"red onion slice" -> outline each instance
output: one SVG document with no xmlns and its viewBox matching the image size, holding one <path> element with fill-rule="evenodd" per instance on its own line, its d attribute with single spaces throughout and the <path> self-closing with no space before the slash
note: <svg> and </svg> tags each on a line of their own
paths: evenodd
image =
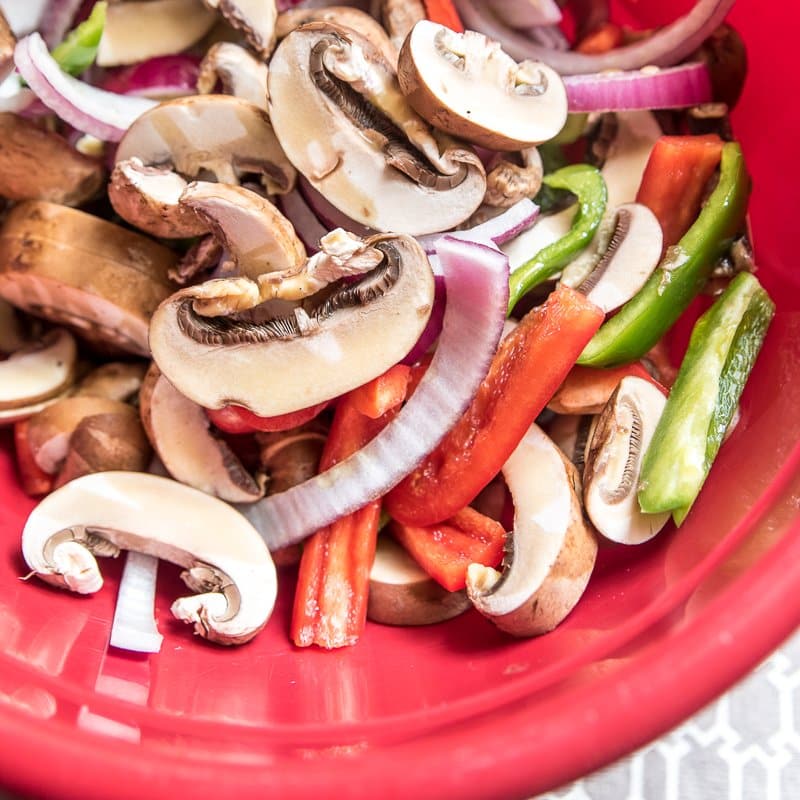
<svg viewBox="0 0 800 800">
<path fill-rule="evenodd" d="M 660 70 L 656 67 L 635 71 L 568 76 L 564 78 L 570 112 L 597 112 L 678 108 L 709 102 L 712 96 L 710 78 L 706 64 L 698 62 Z"/>
<path fill-rule="evenodd" d="M 37 32 L 20 40 L 15 49 L 14 58 L 17 69 L 40 100 L 60 117 L 74 127 L 99 139 L 107 141 L 119 141 L 136 117 L 158 104 L 149 99 L 119 95 L 93 87 L 63 72 L 51 56 L 43 39 Z"/>
<path fill-rule="evenodd" d="M 291 191 L 277 197 L 277 202 L 281 211 L 292 224 L 297 234 L 305 246 L 310 255 L 318 252 L 320 239 L 330 231 L 323 225 L 307 203 L 302 195 L 296 188 Z"/>
<path fill-rule="evenodd" d="M 140 552 L 128 551 L 119 587 L 110 640 L 112 646 L 122 649 L 140 652 L 159 652 L 164 637 L 157 630 L 154 611 L 158 559 Z"/>
<path fill-rule="evenodd" d="M 437 252 L 437 244 L 445 235 L 462 240 L 486 243 L 491 242 L 499 246 L 514 238 L 533 224 L 539 215 L 539 207 L 527 198 L 523 198 L 505 211 L 493 218 L 470 229 L 445 232 L 416 237 L 428 256 Z"/>
<path fill-rule="evenodd" d="M 446 305 L 446 288 L 444 276 L 441 272 L 440 260 L 435 255 L 429 257 L 434 275 L 434 291 L 433 306 L 428 321 L 419 338 L 411 350 L 406 356 L 401 363 L 411 366 L 418 362 L 427 352 L 439 336 L 442 330 Z"/>
<path fill-rule="evenodd" d="M 61 42 L 67 32 L 71 28 L 74 19 L 83 4 L 83 0 L 49 0 L 46 7 L 39 26 L 39 31 L 49 48 L 54 47 Z"/>
<path fill-rule="evenodd" d="M 651 36 L 638 42 L 600 54 L 583 54 L 572 51 L 563 52 L 537 45 L 528 38 L 499 22 L 475 0 L 454 0 L 465 26 L 483 33 L 490 38 L 499 41 L 506 52 L 516 60 L 530 59 L 543 61 L 563 75 L 599 72 L 608 69 L 633 70 L 647 65 L 672 66 L 695 51 L 698 47 L 722 22 L 735 0 L 699 0 L 687 14 L 659 30 Z"/>
<path fill-rule="evenodd" d="M 445 237 L 438 248 L 447 283 L 448 301 L 446 306 L 442 336 L 430 366 L 417 389 L 399 413 L 372 441 L 349 458 L 302 484 L 239 509 L 259 531 L 271 550 L 296 543 L 326 525 L 383 495 L 416 467 L 429 452 L 433 450 L 467 407 L 487 372 L 502 332 L 508 294 L 508 262 L 502 253 L 487 246 Z"/>
<path fill-rule="evenodd" d="M 199 58 L 184 53 L 180 54 L 154 57 L 130 66 L 111 69 L 107 71 L 101 85 L 104 90 L 122 95 L 130 95 L 161 100 L 196 94 L 196 87 L 199 71 Z"/>
</svg>

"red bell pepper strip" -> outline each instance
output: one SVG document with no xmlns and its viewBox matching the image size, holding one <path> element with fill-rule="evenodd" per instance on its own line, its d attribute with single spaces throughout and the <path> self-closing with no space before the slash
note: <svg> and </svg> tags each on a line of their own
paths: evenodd
<svg viewBox="0 0 800 800">
<path fill-rule="evenodd" d="M 656 141 L 646 166 L 636 200 L 650 208 L 659 220 L 664 236 L 663 245 L 665 249 L 677 243 L 689 229 L 698 216 L 707 184 L 720 162 L 724 142 L 715 133 L 701 136 L 663 136 Z"/>
<path fill-rule="evenodd" d="M 372 419 L 376 419 L 403 402 L 407 395 L 411 371 L 411 367 L 401 364 L 397 364 L 381 375 L 364 385 L 353 390 L 350 394 L 352 402 L 360 413 Z"/>
<path fill-rule="evenodd" d="M 459 33 L 464 32 L 464 26 L 454 5 L 451 0 L 423 0 L 427 19 L 433 22 L 441 24 Z"/>
<path fill-rule="evenodd" d="M 383 506 L 393 518 L 407 525 L 430 525 L 448 518 L 469 504 L 499 471 L 526 431 L 566 376 L 580 353 L 603 321 L 603 311 L 578 292 L 562 285 L 551 294 L 545 304 L 529 312 L 501 344 L 487 374 L 469 408 L 433 452 L 386 496 Z"/>
<path fill-rule="evenodd" d="M 34 458 L 30 446 L 28 436 L 28 420 L 22 420 L 14 424 L 14 438 L 17 468 L 21 486 L 24 492 L 32 497 L 38 497 L 48 494 L 53 488 L 55 477 L 48 474 L 39 467 Z"/>
<path fill-rule="evenodd" d="M 329 405 L 330 401 L 326 401 L 319 404 L 285 414 L 268 417 L 262 417 L 255 414 L 248 409 L 237 405 L 229 405 L 219 409 L 205 409 L 206 415 L 212 424 L 226 433 L 233 434 L 247 434 L 257 432 L 272 432 L 288 430 L 304 424 L 315 418 Z"/>
<path fill-rule="evenodd" d="M 472 563 L 479 563 L 485 566 L 495 567 L 502 561 L 506 532 L 501 524 L 470 507 L 465 507 L 447 520 L 430 526 L 405 525 L 395 521 L 391 523 L 391 531 L 425 572 L 448 591 L 458 591 L 465 588 L 467 567 Z"/>
<path fill-rule="evenodd" d="M 365 625 L 370 571 L 374 556 L 380 516 L 381 500 L 376 500 L 357 511 L 340 519 L 312 535 L 305 544 L 300 564 L 291 624 L 291 638 L 297 646 L 318 645 L 325 648 L 335 648 L 355 644 Z M 352 392 L 339 399 L 326 443 L 320 460 L 319 471 L 323 472 L 364 446 L 389 422 L 393 414 L 392 409 L 375 420 L 358 411 Z"/>
</svg>

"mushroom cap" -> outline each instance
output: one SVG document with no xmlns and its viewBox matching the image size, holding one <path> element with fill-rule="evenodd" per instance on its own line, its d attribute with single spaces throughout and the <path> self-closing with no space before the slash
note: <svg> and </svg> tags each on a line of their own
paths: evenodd
<svg viewBox="0 0 800 800">
<path fill-rule="evenodd" d="M 475 607 L 501 629 L 516 636 L 531 636 L 546 633 L 558 625 L 575 606 L 585 589 L 593 569 L 597 551 L 597 541 L 592 531 L 584 522 L 579 497 L 579 477 L 574 467 L 539 427 L 533 424 L 503 467 L 503 473 L 515 503 L 514 531 L 502 574 L 478 564 L 470 564 L 467 574 L 467 591 Z"/>
<path fill-rule="evenodd" d="M 543 63 L 526 61 L 518 65 L 503 52 L 499 44 L 474 31 L 459 34 L 437 23 L 423 20 L 416 24 L 401 48 L 398 64 L 398 79 L 403 92 L 414 109 L 431 124 L 455 136 L 493 150 L 519 150 L 551 139 L 562 129 L 567 118 L 567 91 L 558 73 Z"/>
<path fill-rule="evenodd" d="M 151 312 L 173 291 L 166 274 L 176 261 L 175 253 L 138 234 L 78 210 L 40 201 L 26 201 L 12 209 L 0 230 L 0 296 L 29 313 L 68 326 L 80 337 L 109 349 L 114 348 L 139 355 L 148 355 L 147 333 Z"/>
<path fill-rule="evenodd" d="M 142 420 L 149 439 L 169 474 L 182 483 L 229 502 L 240 503 L 253 502 L 265 494 L 262 488 L 246 470 L 225 441 L 213 435 L 210 430 L 210 423 L 202 408 L 178 392 L 152 363 L 140 396 L 140 408 Z"/>
<path fill-rule="evenodd" d="M 268 103 L 268 65 L 255 57 L 243 47 L 231 42 L 222 41 L 215 44 L 207 51 L 200 65 L 197 86 L 198 92 L 202 94 L 213 93 L 218 80 L 222 83 L 225 93 L 239 97 L 266 111 Z"/>
<path fill-rule="evenodd" d="M 260 173 L 270 193 L 283 193 L 292 190 L 296 174 L 278 142 L 266 112 L 243 99 L 227 95 L 208 94 L 181 98 L 162 103 L 136 119 L 120 141 L 116 156 L 117 163 L 137 157 L 147 166 L 169 166 L 186 178 L 193 179 L 210 173 L 220 183 L 238 184 L 241 176 L 247 173 Z"/>
<path fill-rule="evenodd" d="M 100 160 L 81 154 L 59 135 L 43 130 L 32 121 L 12 113 L 4 112 L 0 114 L 0 196 L 12 200 L 43 200 L 73 206 L 80 205 L 99 193 L 105 179 L 105 168 Z"/>
<path fill-rule="evenodd" d="M 665 394 L 650 381 L 634 376 L 629 376 L 622 379 L 595 423 L 587 451 L 584 469 L 584 500 L 587 513 L 593 524 L 602 535 L 613 541 L 625 544 L 640 544 L 654 537 L 664 526 L 670 517 L 670 513 L 646 514 L 640 510 L 637 494 L 642 457 L 650 443 L 666 403 Z"/>
<path fill-rule="evenodd" d="M 204 593 L 176 601 L 171 609 L 178 618 L 193 623 L 196 633 L 220 644 L 240 644 L 253 638 L 264 626 L 272 613 L 277 591 L 276 570 L 263 540 L 249 522 L 229 504 L 169 479 L 142 473 L 120 471 L 91 474 L 77 479 L 48 495 L 30 514 L 22 534 L 22 550 L 26 563 L 40 578 L 56 585 L 88 592 L 96 591 L 103 585 L 94 555 L 115 555 L 119 549 L 127 549 L 162 558 L 184 568 L 183 579 L 191 589 Z"/>
<path fill-rule="evenodd" d="M 429 262 L 418 242 L 408 236 L 380 235 L 366 242 L 384 252 L 384 261 L 355 284 L 339 285 L 331 295 L 311 298 L 312 305 L 295 310 L 295 315 L 260 324 L 229 317 L 203 317 L 194 312 L 194 300 L 216 285 L 223 289 L 227 281 L 212 281 L 177 292 L 160 306 L 151 320 L 150 339 L 154 359 L 165 376 L 184 395 L 206 408 L 219 408 L 231 404 L 240 405 L 261 416 L 277 416 L 321 403 L 369 381 L 406 356 L 424 328 L 433 306 L 434 281 Z"/>
<path fill-rule="evenodd" d="M 276 0 L 203 0 L 208 6 L 218 10 L 231 27 L 241 31 L 250 47 L 262 58 L 266 60 L 271 55 L 275 42 L 275 27 L 278 14 Z"/>
<path fill-rule="evenodd" d="M 417 235 L 451 229 L 468 218 L 479 206 L 485 190 L 485 171 L 475 152 L 432 129 L 410 109 L 398 88 L 395 72 L 372 43 L 350 30 L 325 23 L 313 23 L 294 30 L 279 44 L 269 66 L 270 114 L 275 131 L 290 161 L 328 201 L 354 220 L 375 230 L 400 232 Z M 334 74 L 326 61 L 327 53 L 334 53 L 339 73 L 351 75 L 346 81 Z"/>
</svg>

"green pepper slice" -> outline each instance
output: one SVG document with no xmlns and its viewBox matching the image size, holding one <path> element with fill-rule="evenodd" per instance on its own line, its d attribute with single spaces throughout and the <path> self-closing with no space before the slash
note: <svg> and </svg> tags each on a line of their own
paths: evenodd
<svg viewBox="0 0 800 800">
<path fill-rule="evenodd" d="M 52 50 L 51 54 L 63 71 L 75 76 L 79 75 L 94 63 L 102 34 L 105 26 L 107 2 L 96 2 L 88 18 L 77 26 L 66 35 L 65 39 Z"/>
<path fill-rule="evenodd" d="M 607 191 L 605 182 L 599 170 L 587 164 L 574 164 L 562 168 L 544 177 L 543 183 L 550 188 L 567 190 L 578 197 L 578 207 L 569 232 L 559 240 L 541 250 L 511 274 L 508 312 L 510 313 L 524 294 L 555 274 L 578 255 L 591 241 L 603 218 L 607 201 Z"/>
<path fill-rule="evenodd" d="M 680 525 L 700 491 L 723 440 L 774 313 L 774 304 L 756 278 L 751 273 L 739 273 L 715 303 L 698 321 L 693 330 L 688 349 L 652 440 L 643 458 L 638 496 L 641 509 L 647 513 L 673 512 L 673 520 Z"/>
<path fill-rule="evenodd" d="M 666 256 L 639 292 L 613 317 L 605 323 L 586 347 L 578 360 L 579 364 L 598 367 L 609 367 L 636 360 L 650 350 L 676 321 L 703 286 L 715 264 L 744 220 L 750 184 L 739 143 L 725 143 L 722 152 L 719 182 L 691 227 L 675 246 L 668 249 Z"/>
</svg>

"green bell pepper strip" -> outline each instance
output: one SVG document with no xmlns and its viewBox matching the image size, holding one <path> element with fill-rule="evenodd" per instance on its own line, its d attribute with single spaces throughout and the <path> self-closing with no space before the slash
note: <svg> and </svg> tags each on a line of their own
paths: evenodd
<svg viewBox="0 0 800 800">
<path fill-rule="evenodd" d="M 644 456 L 640 474 L 639 503 L 645 513 L 673 512 L 673 520 L 680 526 L 700 491 L 723 440 L 774 313 L 774 305 L 756 278 L 751 273 L 739 273 L 711 308 L 698 320 L 691 335 L 690 344 L 651 442 Z"/>
<path fill-rule="evenodd" d="M 544 177 L 543 183 L 550 188 L 567 190 L 578 198 L 578 207 L 569 232 L 559 240 L 541 250 L 512 273 L 510 280 L 509 314 L 523 295 L 556 273 L 578 255 L 591 241 L 603 218 L 607 201 L 607 189 L 599 170 L 587 164 L 574 164 L 562 168 Z"/>
<path fill-rule="evenodd" d="M 95 4 L 88 18 L 77 26 L 66 35 L 65 39 L 52 50 L 51 54 L 63 71 L 74 76 L 79 75 L 94 63 L 102 34 L 105 26 L 107 2 L 103 1 Z"/>
<path fill-rule="evenodd" d="M 717 261 L 729 246 L 730 240 L 741 226 L 745 216 L 750 184 L 739 143 L 731 142 L 723 146 L 719 182 L 691 227 L 675 246 L 669 249 L 664 259 L 637 294 L 623 306 L 617 314 L 604 323 L 577 360 L 579 364 L 597 367 L 609 367 L 637 360 L 653 347 L 674 323 L 701 289 Z"/>
</svg>

